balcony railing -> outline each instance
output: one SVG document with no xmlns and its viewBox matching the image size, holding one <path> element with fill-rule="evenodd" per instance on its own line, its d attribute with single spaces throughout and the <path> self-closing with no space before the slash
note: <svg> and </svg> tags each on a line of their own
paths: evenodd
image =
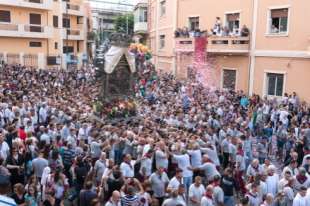
<svg viewBox="0 0 310 206">
<path fill-rule="evenodd" d="M 67 9 L 72 10 L 80 11 L 78 10 L 80 10 L 80 6 L 79 5 L 69 4 L 68 2 L 67 7 Z"/>
<path fill-rule="evenodd" d="M 69 30 L 68 28 L 67 33 L 67 35 L 76 35 L 74 36 L 80 35 L 80 31 L 78 30 Z"/>
<path fill-rule="evenodd" d="M 35 38 L 51 38 L 52 34 L 52 28 L 47 26 L 35 25 L 14 24 L 8 24 L 0 23 L 0 36 L 13 37 Z"/>
<path fill-rule="evenodd" d="M 44 1 L 42 0 L 23 0 L 26 2 L 32 3 L 36 3 L 43 4 Z"/>
<path fill-rule="evenodd" d="M 183 37 L 181 38 L 176 38 L 176 51 L 193 52 L 194 50 L 195 43 L 195 39 L 193 38 L 185 38 L 187 37 L 183 38 Z"/>
<path fill-rule="evenodd" d="M 24 27 L 24 31 L 29 32 L 37 32 L 42 33 L 44 32 L 44 28 L 43 26 L 35 25 L 25 25 Z"/>
<path fill-rule="evenodd" d="M 69 2 L 63 2 L 63 12 L 67 14 L 72 15 L 82 16 L 84 15 L 83 12 L 83 7 L 80 6 L 80 5 L 68 3 Z"/>
<path fill-rule="evenodd" d="M 226 37 L 210 36 L 208 39 L 208 44 L 207 48 L 208 52 L 216 52 L 214 53 L 220 52 L 218 53 L 225 52 L 247 52 L 249 51 L 250 39 L 249 37 L 244 37 L 232 36 Z"/>
<path fill-rule="evenodd" d="M 22 7 L 36 9 L 51 10 L 52 8 L 52 1 L 54 0 L 0 0 L 0 4 L 3 5 L 11 6 Z"/>
<path fill-rule="evenodd" d="M 250 39 L 249 37 L 244 37 L 232 36 L 227 37 L 209 36 L 208 39 L 207 52 L 216 53 L 248 53 L 249 51 Z M 176 44 L 176 51 L 182 52 L 193 52 L 195 48 L 195 38 L 188 37 L 181 37 L 179 38 L 175 38 Z"/>
<path fill-rule="evenodd" d="M 0 32 L 1 30 L 12 31 L 18 31 L 18 25 L 16 24 L 10 24 L 0 23 Z"/>
<path fill-rule="evenodd" d="M 86 35 L 84 38 L 84 32 L 80 30 L 74 29 L 63 29 L 63 39 L 74 40 L 84 40 L 86 39 Z"/>
</svg>

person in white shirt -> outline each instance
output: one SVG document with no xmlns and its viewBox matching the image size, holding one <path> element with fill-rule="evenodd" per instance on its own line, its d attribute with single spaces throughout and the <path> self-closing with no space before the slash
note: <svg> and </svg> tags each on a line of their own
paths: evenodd
<svg viewBox="0 0 310 206">
<path fill-rule="evenodd" d="M 86 143 L 87 143 L 89 130 L 88 127 L 87 123 L 83 123 L 82 127 L 79 129 L 78 134 L 78 139 L 80 140 L 84 140 L 85 142 Z"/>
<path fill-rule="evenodd" d="M 183 178 L 183 183 L 185 184 L 186 190 L 187 191 L 192 183 L 193 173 L 191 169 L 190 171 L 191 166 L 190 162 L 190 158 L 188 154 L 184 153 L 187 151 L 183 150 L 181 155 L 173 155 L 173 158 L 177 161 L 178 167 L 179 168 L 182 170 Z"/>
<path fill-rule="evenodd" d="M 94 168 L 95 176 L 95 180 L 97 184 L 98 185 L 101 181 L 103 175 L 106 168 L 107 162 L 106 158 L 106 154 L 103 152 L 102 151 L 100 158 L 101 159 L 98 159 L 95 163 Z"/>
<path fill-rule="evenodd" d="M 307 188 L 305 187 L 301 187 L 300 190 L 295 197 L 293 201 L 293 205 L 291 206 L 308 206 L 310 205 L 310 201 L 308 197 L 307 199 L 306 192 L 307 194 Z"/>
<path fill-rule="evenodd" d="M 121 206 L 120 196 L 121 198 L 120 192 L 116 191 L 113 191 L 112 196 L 108 202 L 106 202 L 105 206 Z"/>
<path fill-rule="evenodd" d="M 149 150 L 141 159 L 141 161 L 140 159 L 141 164 L 139 172 L 141 175 L 148 178 L 151 175 L 152 171 L 152 158 L 151 160 L 152 155 L 152 151 Z"/>
<path fill-rule="evenodd" d="M 270 165 L 268 168 L 268 175 L 266 181 L 267 189 L 267 193 L 271 193 L 275 197 L 278 192 L 278 188 L 279 178 L 278 174 L 275 173 L 276 168 L 274 167 L 276 166 Z"/>
<path fill-rule="evenodd" d="M 189 197 L 188 205 L 191 206 L 200 206 L 201 204 L 201 200 L 205 193 L 205 187 L 201 184 L 202 180 L 200 176 L 196 176 L 195 178 L 195 182 L 190 186 L 189 191 L 188 197 Z"/>
<path fill-rule="evenodd" d="M 195 168 L 201 166 L 202 158 L 202 154 L 198 144 L 194 144 L 196 145 L 193 145 L 193 150 L 189 150 L 187 151 L 190 156 L 192 166 Z"/>
<path fill-rule="evenodd" d="M 157 168 L 163 167 L 164 169 L 168 169 L 168 157 L 165 151 L 166 149 L 165 143 L 163 142 L 159 142 L 158 144 L 158 148 L 155 153 L 156 168 L 159 169 Z"/>
<path fill-rule="evenodd" d="M 5 161 L 10 153 L 10 149 L 8 144 L 6 144 L 8 143 L 4 141 L 4 130 L 0 129 L 0 157 Z"/>
<path fill-rule="evenodd" d="M 214 163 L 210 162 L 209 157 L 208 159 L 208 155 L 205 154 L 203 157 L 203 163 L 200 167 L 196 168 L 204 172 L 205 176 L 209 182 L 213 180 L 214 176 L 219 175 L 217 176 L 221 176 Z"/>
<path fill-rule="evenodd" d="M 215 206 L 213 198 L 213 189 L 214 189 L 212 185 L 208 185 L 206 189 L 206 194 L 202 197 L 201 202 L 201 206 Z"/>
<path fill-rule="evenodd" d="M 182 199 L 178 198 L 178 190 L 173 190 L 171 194 L 171 197 L 167 199 L 163 202 L 162 206 L 174 206 L 179 205 L 186 206 L 186 204 Z"/>
<path fill-rule="evenodd" d="M 260 206 L 260 205 L 262 201 L 261 196 L 260 198 L 258 190 L 259 185 L 256 183 L 252 183 L 251 186 L 250 190 L 246 195 L 246 196 L 249 200 L 249 204 L 247 205 L 252 206 Z"/>
<path fill-rule="evenodd" d="M 120 168 L 121 171 L 123 176 L 126 178 L 130 178 L 134 177 L 134 169 L 132 165 L 131 164 L 131 156 L 130 154 L 126 154 L 124 158 L 124 161 L 121 163 Z"/>
<path fill-rule="evenodd" d="M 183 185 L 183 179 L 182 170 L 178 168 L 177 167 L 176 172 L 175 176 L 169 181 L 168 187 L 167 185 L 167 189 L 168 193 L 170 191 L 177 190 L 182 183 Z"/>
</svg>

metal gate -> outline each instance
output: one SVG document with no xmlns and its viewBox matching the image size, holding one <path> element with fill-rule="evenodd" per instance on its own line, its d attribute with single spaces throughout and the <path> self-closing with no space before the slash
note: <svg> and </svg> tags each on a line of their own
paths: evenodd
<svg viewBox="0 0 310 206">
<path fill-rule="evenodd" d="M 38 66 L 38 55 L 34 54 L 25 54 L 23 57 L 24 65 L 27 67 L 33 67 L 37 68 Z"/>
<path fill-rule="evenodd" d="M 12 64 L 20 64 L 20 58 L 19 54 L 14 54 L 10 53 L 8 54 L 7 55 L 7 64 L 11 65 Z"/>
</svg>

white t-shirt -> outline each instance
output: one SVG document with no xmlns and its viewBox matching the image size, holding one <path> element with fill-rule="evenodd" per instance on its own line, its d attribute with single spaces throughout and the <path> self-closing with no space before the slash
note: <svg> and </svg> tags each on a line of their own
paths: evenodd
<svg viewBox="0 0 310 206">
<path fill-rule="evenodd" d="M 205 196 L 203 198 L 202 196 L 201 205 L 202 206 L 214 206 L 213 201 L 213 200 Z"/>
<path fill-rule="evenodd" d="M 163 151 L 159 150 L 157 150 L 155 154 L 156 164 L 156 168 L 159 169 L 157 168 L 162 167 L 166 169 L 168 168 L 168 160 L 166 155 Z"/>
<path fill-rule="evenodd" d="M 195 168 L 195 167 L 199 167 L 201 165 L 202 159 L 202 155 L 200 149 L 196 149 L 198 150 L 189 150 L 188 153 L 190 154 L 192 166 Z"/>
<path fill-rule="evenodd" d="M 141 160 L 141 164 L 140 171 L 138 171 L 142 174 L 143 174 L 142 171 L 143 167 L 144 168 L 146 176 L 149 177 L 152 173 L 152 160 L 150 158 L 146 158 Z"/>
<path fill-rule="evenodd" d="M 123 176 L 126 177 L 134 177 L 134 170 L 133 166 L 132 166 L 125 162 L 122 162 L 120 166 L 120 170 L 121 170 Z"/>
<path fill-rule="evenodd" d="M 15 200 L 11 198 L 3 195 L 0 195 L 0 206 L 15 206 L 17 205 L 15 201 L 13 201 Z"/>
<path fill-rule="evenodd" d="M 196 187 L 195 184 L 192 184 L 189 189 L 189 199 L 188 203 L 190 203 L 187 205 L 192 206 L 200 206 L 201 200 L 205 193 L 206 192 L 204 187 L 201 183 L 199 187 Z M 195 203 L 190 200 L 193 196 L 198 202 L 199 203 Z"/>
<path fill-rule="evenodd" d="M 184 154 L 182 155 L 175 155 L 173 156 L 176 161 L 177 161 L 178 165 L 178 167 L 182 170 L 183 174 L 183 177 L 189 177 L 193 176 L 193 172 L 187 168 L 191 167 L 189 155 L 188 154 Z"/>
<path fill-rule="evenodd" d="M 9 155 L 10 149 L 8 145 L 4 140 L 0 146 L 0 157 L 2 157 L 4 161 L 6 160 L 8 155 Z"/>
<path fill-rule="evenodd" d="M 180 182 L 176 177 L 173 177 L 170 181 L 167 188 L 174 190 L 178 189 L 180 184 L 184 183 L 183 182 L 183 181 L 182 177 Z"/>
</svg>

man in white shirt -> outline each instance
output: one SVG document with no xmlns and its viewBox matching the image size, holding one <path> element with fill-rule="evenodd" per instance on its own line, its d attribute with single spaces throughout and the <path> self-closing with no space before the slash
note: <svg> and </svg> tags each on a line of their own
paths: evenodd
<svg viewBox="0 0 310 206">
<path fill-rule="evenodd" d="M 134 176 L 134 169 L 132 165 L 131 164 L 131 156 L 130 154 L 126 154 L 124 158 L 124 161 L 121 163 L 120 168 L 121 171 L 123 176 L 126 178 L 133 178 Z"/>
<path fill-rule="evenodd" d="M 8 176 L 0 175 L 0 205 L 3 206 L 17 206 L 16 202 L 11 198 L 8 195 L 8 194 L 10 190 L 10 178 Z"/>
<path fill-rule="evenodd" d="M 201 204 L 201 200 L 204 195 L 206 191 L 205 192 L 205 187 L 201 184 L 202 180 L 200 176 L 196 176 L 195 178 L 195 182 L 190 186 L 189 191 L 189 195 L 188 193 L 189 200 L 188 205 L 191 206 L 200 206 Z"/>
<path fill-rule="evenodd" d="M 275 167 L 272 165 L 271 164 L 268 168 L 268 175 L 266 181 L 267 189 L 267 193 L 271 193 L 274 197 L 276 196 L 278 192 L 278 188 L 279 178 L 278 174 L 275 173 Z"/>
<path fill-rule="evenodd" d="M 8 144 L 6 144 L 8 143 L 4 141 L 4 130 L 2 129 L 0 129 L 0 157 L 3 158 L 4 162 L 6 160 L 10 152 L 10 149 Z"/>
<path fill-rule="evenodd" d="M 203 158 L 203 164 L 199 167 L 196 169 L 202 170 L 204 172 L 205 176 L 209 182 L 213 181 L 213 179 L 216 175 L 221 176 L 214 163 L 210 162 L 208 156 L 209 155 L 204 155 Z"/>
<path fill-rule="evenodd" d="M 98 159 L 95 163 L 94 168 L 95 176 L 95 180 L 97 184 L 100 184 L 103 174 L 106 168 L 106 154 L 103 152 L 102 151 L 100 158 L 101 159 Z"/>
<path fill-rule="evenodd" d="M 157 169 L 161 167 L 165 168 L 163 169 L 168 169 L 168 157 L 165 151 L 166 149 L 165 143 L 163 142 L 159 142 L 158 144 L 158 148 L 155 153 L 156 167 Z"/>
<path fill-rule="evenodd" d="M 308 197 L 307 199 L 306 192 L 307 194 L 307 188 L 305 187 L 301 187 L 299 192 L 297 194 L 293 201 L 293 206 L 308 206 L 310 205 L 310 201 Z"/>
<path fill-rule="evenodd" d="M 182 183 L 183 185 L 183 179 L 182 170 L 178 168 L 176 169 L 176 173 L 175 175 L 169 182 L 167 189 L 168 193 L 170 191 L 177 190 Z"/>
<path fill-rule="evenodd" d="M 183 150 L 181 155 L 173 155 L 173 158 L 177 161 L 178 167 L 179 168 L 182 170 L 183 178 L 183 182 L 186 188 L 186 190 L 187 192 L 189 188 L 192 183 L 193 175 L 193 173 L 191 169 L 190 171 L 191 166 L 190 162 L 190 158 L 188 154 L 184 153 L 187 151 Z"/>
</svg>

